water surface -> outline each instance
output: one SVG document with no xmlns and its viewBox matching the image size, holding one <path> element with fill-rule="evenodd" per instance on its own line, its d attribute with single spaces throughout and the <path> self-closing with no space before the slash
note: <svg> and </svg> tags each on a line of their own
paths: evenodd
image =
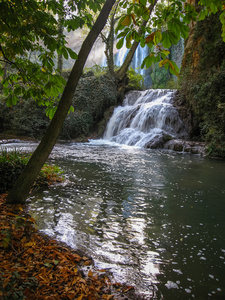
<svg viewBox="0 0 225 300">
<path fill-rule="evenodd" d="M 39 228 L 51 236 L 67 243 L 73 247 L 85 251 L 93 257 L 97 267 L 110 269 L 118 281 L 125 282 L 135 286 L 140 293 L 144 294 L 146 299 L 164 299 L 169 300 L 184 299 L 225 299 L 225 163 L 221 161 L 205 159 L 200 156 L 156 150 L 144 149 L 125 146 L 107 145 L 95 142 L 87 144 L 62 144 L 55 147 L 50 160 L 64 169 L 66 178 L 70 180 L 73 184 L 65 184 L 53 187 L 38 194 L 31 198 L 29 206 L 31 212 L 38 222 Z"/>
</svg>

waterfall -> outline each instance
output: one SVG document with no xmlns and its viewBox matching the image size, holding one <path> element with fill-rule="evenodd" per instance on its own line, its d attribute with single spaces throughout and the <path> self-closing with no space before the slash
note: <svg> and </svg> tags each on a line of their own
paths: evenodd
<svg viewBox="0 0 225 300">
<path fill-rule="evenodd" d="M 150 47 L 146 46 L 143 48 L 139 45 L 138 45 L 131 63 L 131 67 L 139 74 L 143 75 L 144 77 L 144 83 L 146 87 L 147 87 L 151 86 L 152 82 L 150 74 L 151 69 L 141 69 L 141 65 L 144 59 L 149 53 L 149 48 Z M 119 67 L 122 66 L 123 63 L 126 57 L 129 50 L 130 49 L 127 49 L 125 44 L 125 42 L 123 46 L 114 56 L 114 64 Z M 106 67 L 107 65 L 106 57 L 104 55 L 104 57 L 101 63 L 101 66 Z"/>
<path fill-rule="evenodd" d="M 167 141 L 177 138 L 186 138 L 187 136 L 184 125 L 176 109 L 172 104 L 172 100 L 175 90 L 151 89 L 144 91 L 132 91 L 127 94 L 123 102 L 122 106 L 117 107 L 108 123 L 104 135 L 104 139 L 121 144 L 150 148 L 162 148 Z"/>
</svg>

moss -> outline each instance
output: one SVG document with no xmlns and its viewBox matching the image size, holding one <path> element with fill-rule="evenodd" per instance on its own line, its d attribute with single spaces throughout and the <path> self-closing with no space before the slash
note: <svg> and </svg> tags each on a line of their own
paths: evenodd
<svg viewBox="0 0 225 300">
<path fill-rule="evenodd" d="M 225 157 L 225 83 L 225 44 L 222 40 L 221 33 L 221 24 L 219 20 L 219 14 L 216 14 L 201 22 L 197 23 L 192 40 L 187 42 L 190 47 L 185 49 L 184 63 L 181 71 L 180 86 L 181 86 L 179 99 L 183 99 L 189 115 L 191 116 L 190 136 L 194 139 L 198 138 L 208 143 L 208 154 L 214 156 Z"/>
<path fill-rule="evenodd" d="M 45 108 L 39 106 L 32 100 L 24 100 L 19 103 L 13 107 L 8 108 L 2 99 L 0 102 L 0 132 L 10 133 L 16 135 L 27 136 L 36 138 L 40 138 L 47 127 L 49 123 L 49 119 L 45 116 Z"/>
<path fill-rule="evenodd" d="M 102 120 L 104 116 L 104 112 L 110 107 L 117 104 L 117 88 L 116 84 L 113 79 L 106 75 L 102 75 L 98 77 L 91 75 L 93 76 L 85 77 L 81 78 L 73 99 L 73 106 L 75 110 L 74 113 L 70 113 L 67 117 L 64 123 L 61 133 L 60 137 L 64 139 L 71 139 L 79 137 L 83 135 L 88 136 L 92 134 L 98 123 Z"/>
<path fill-rule="evenodd" d="M 60 138 L 65 139 L 70 139 L 82 136 L 82 135 L 89 136 L 95 128 L 98 122 L 103 118 L 105 110 L 117 103 L 117 87 L 115 81 L 107 75 L 100 75 L 96 76 L 92 71 L 88 71 L 80 80 L 73 99 L 73 106 L 75 110 L 74 113 L 70 113 L 65 120 L 61 133 Z M 49 119 L 45 116 L 45 107 L 38 106 L 33 100 L 28 100 L 22 101 L 15 106 L 10 108 L 5 105 L 4 99 L 0 99 L 0 132 L 5 133 L 22 136 L 27 136 L 37 138 L 41 138 L 49 123 Z M 69 72 L 64 72 L 63 75 L 66 79 L 69 76 Z"/>
</svg>

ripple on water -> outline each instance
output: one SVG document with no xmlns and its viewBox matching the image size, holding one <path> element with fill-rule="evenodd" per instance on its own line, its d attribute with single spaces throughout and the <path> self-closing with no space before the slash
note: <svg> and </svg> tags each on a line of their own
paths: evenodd
<svg viewBox="0 0 225 300">
<path fill-rule="evenodd" d="M 177 300 L 182 299 L 206 299 L 219 300 L 225 298 L 224 284 L 225 276 L 225 233 L 223 229 L 225 225 L 224 214 L 225 205 L 224 200 L 224 184 L 225 180 L 224 163 L 193 156 L 155 150 L 146 150 L 129 147 L 122 149 L 117 146 L 78 144 L 71 143 L 67 145 L 56 145 L 50 159 L 65 170 L 65 176 L 75 183 L 52 188 L 36 195 L 30 199 L 30 211 L 37 220 L 39 228 L 54 237 L 91 254 L 100 268 L 108 267 L 114 272 L 116 279 L 133 284 L 150 299 L 152 294 L 157 295 L 155 299 Z"/>
</svg>

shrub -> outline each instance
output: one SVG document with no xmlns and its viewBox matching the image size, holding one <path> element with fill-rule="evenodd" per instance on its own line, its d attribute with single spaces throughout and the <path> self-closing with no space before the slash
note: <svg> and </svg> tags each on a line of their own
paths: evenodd
<svg viewBox="0 0 225 300">
<path fill-rule="evenodd" d="M 135 90 L 143 90 L 144 88 L 144 77 L 140 74 L 136 73 L 134 69 L 130 67 L 128 70 L 127 75 L 129 79 L 129 87 Z"/>
<path fill-rule="evenodd" d="M 16 180 L 17 180 L 28 161 L 31 154 L 20 153 L 15 149 L 14 151 L 2 150 L 0 156 L 0 180 L 1 184 L 0 189 L 0 194 L 10 191 L 14 184 Z M 42 169 L 35 182 L 34 187 L 46 186 L 55 181 L 60 181 L 62 180 L 61 176 L 62 172 L 58 166 L 52 166 L 45 164 Z"/>
</svg>

